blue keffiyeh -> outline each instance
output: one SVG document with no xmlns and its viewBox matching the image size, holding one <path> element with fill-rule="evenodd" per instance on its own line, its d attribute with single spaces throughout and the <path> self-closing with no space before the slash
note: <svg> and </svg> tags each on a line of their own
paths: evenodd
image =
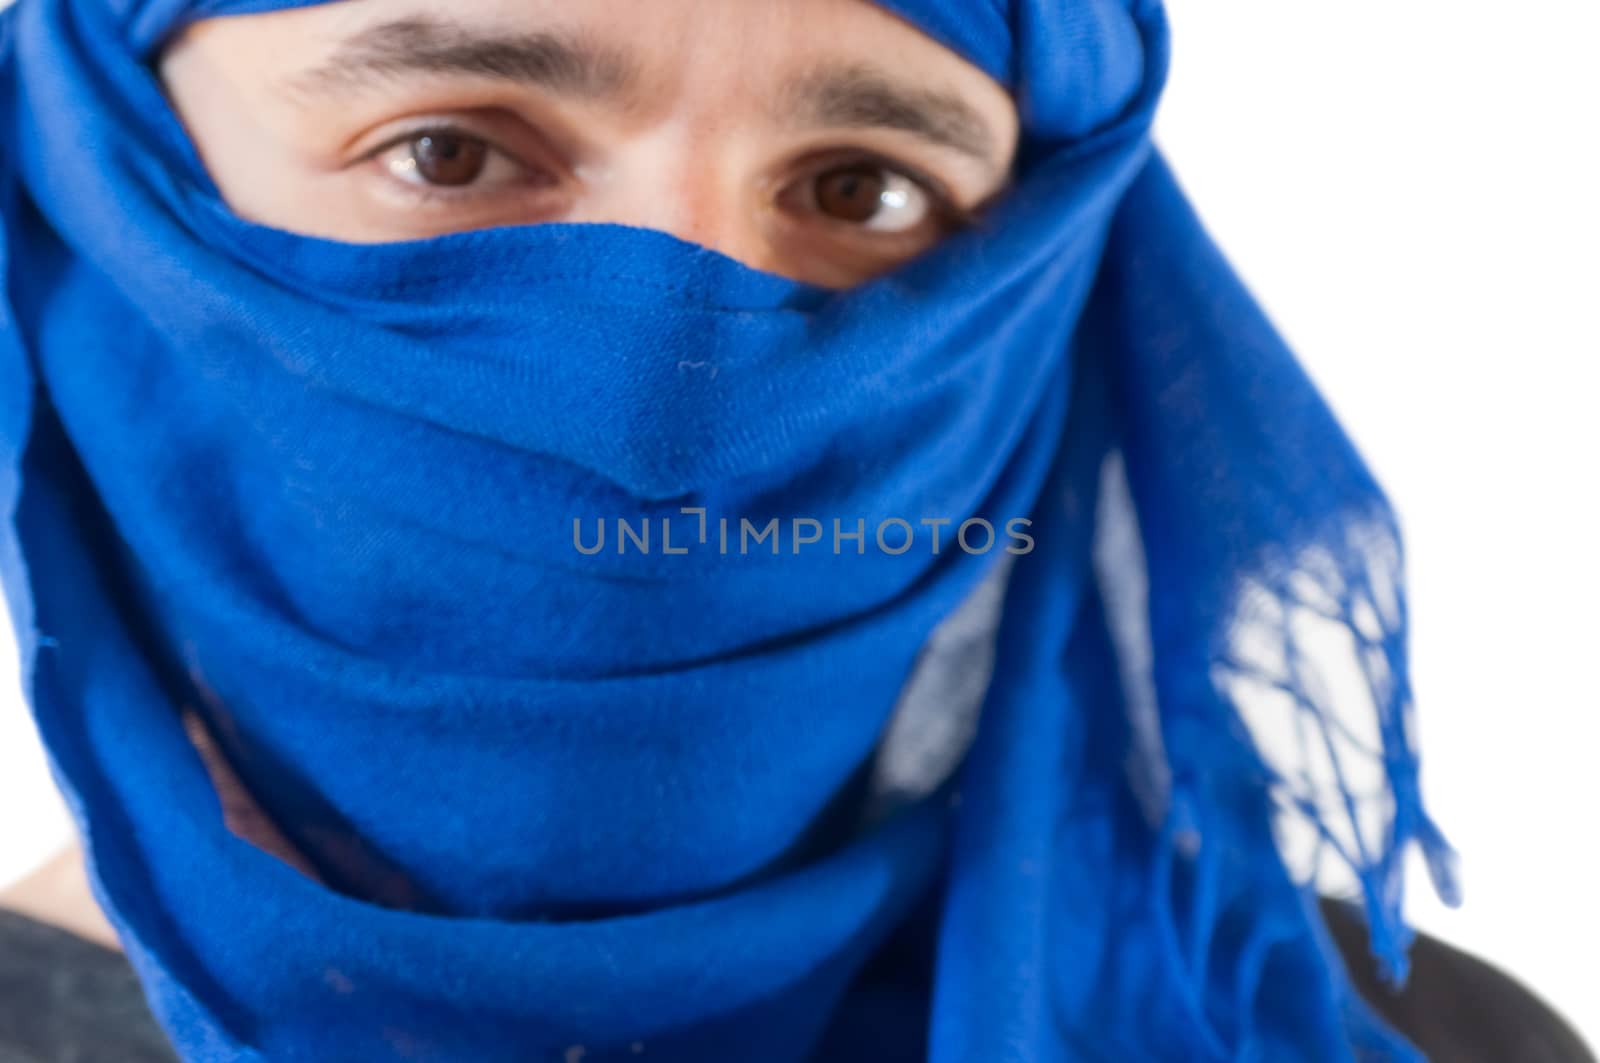
<svg viewBox="0 0 1600 1063">
<path fill-rule="evenodd" d="M 607 224 L 509 227 L 368 247 L 295 236 L 243 221 L 225 208 L 149 70 L 158 44 L 192 18 L 296 6 L 291 0 L 23 0 L 0 19 L 0 563 L 37 724 L 83 837 L 94 885 L 172 1039 L 188 1060 L 691 1061 L 1411 1060 L 1418 1057 L 1357 1001 L 1304 882 L 1328 858 L 1357 872 L 1377 955 L 1403 975 L 1402 860 L 1415 841 L 1449 892 L 1449 850 L 1422 810 L 1411 742 L 1399 533 L 1379 488 L 1297 364 L 1203 232 L 1149 139 L 1169 44 L 1153 0 L 880 0 L 1010 88 L 1025 123 L 1017 185 L 982 223 L 890 275 L 837 294 L 772 276 L 667 235 Z M 896 803 L 859 800 L 902 690 L 938 626 L 1000 575 L 1004 593 L 976 736 L 954 776 Z M 196 719 L 313 875 L 231 832 L 194 740 Z"/>
</svg>

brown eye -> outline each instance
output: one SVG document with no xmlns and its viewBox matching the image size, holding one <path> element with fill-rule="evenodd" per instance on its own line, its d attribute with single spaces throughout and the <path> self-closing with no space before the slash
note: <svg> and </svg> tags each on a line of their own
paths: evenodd
<svg viewBox="0 0 1600 1063">
<path fill-rule="evenodd" d="M 831 171 L 817 178 L 815 194 L 818 207 L 823 213 L 840 220 L 860 224 L 871 220 L 880 210 L 887 183 L 884 172 L 878 166 L 856 165 Z"/>
<path fill-rule="evenodd" d="M 418 134 L 402 145 L 403 153 L 391 162 L 391 170 L 409 170 L 415 179 L 432 185 L 458 187 L 471 184 L 483 174 L 489 158 L 490 147 L 481 139 L 447 131 Z"/>
<path fill-rule="evenodd" d="M 924 223 L 932 212 L 931 197 L 916 181 L 881 165 L 869 163 L 855 163 L 825 171 L 812 179 L 810 197 L 815 210 L 829 219 L 875 231 L 894 233 L 908 231 Z"/>
<path fill-rule="evenodd" d="M 465 211 L 481 221 L 519 216 L 548 215 L 563 207 L 564 171 L 527 126 L 491 114 L 474 116 L 474 125 L 442 118 L 390 132 L 387 140 L 361 157 L 362 165 L 376 171 L 373 192 L 406 204 L 407 209 L 455 212 L 455 219 L 465 226 Z"/>
</svg>

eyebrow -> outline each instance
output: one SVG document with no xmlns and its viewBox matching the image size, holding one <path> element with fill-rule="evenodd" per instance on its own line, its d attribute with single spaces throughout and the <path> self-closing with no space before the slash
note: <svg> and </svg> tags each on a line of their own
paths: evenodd
<svg viewBox="0 0 1600 1063">
<path fill-rule="evenodd" d="M 882 128 L 898 130 L 985 161 L 992 161 L 996 145 L 996 135 L 978 111 L 955 93 L 904 84 L 885 71 L 861 63 L 819 67 L 791 84 L 783 95 L 785 117 L 789 124 L 865 129 Z"/>
<path fill-rule="evenodd" d="M 404 76 L 416 74 L 449 74 L 533 84 L 555 94 L 586 99 L 621 99 L 632 93 L 641 69 L 627 57 L 568 34 L 548 32 L 488 36 L 476 34 L 456 24 L 431 17 L 410 17 L 369 27 L 342 42 L 328 61 L 294 77 L 288 86 L 300 96 L 320 97 L 370 89 Z"/>
<path fill-rule="evenodd" d="M 368 91 L 409 75 L 426 74 L 465 76 L 531 85 L 558 96 L 624 107 L 639 100 L 644 68 L 632 57 L 563 31 L 489 35 L 440 18 L 418 16 L 377 24 L 343 41 L 327 61 L 293 77 L 287 86 L 301 101 L 316 102 L 344 93 Z M 814 67 L 786 86 L 772 109 L 784 126 L 894 129 L 986 162 L 993 162 L 998 138 L 979 112 L 955 93 L 911 85 L 872 65 L 854 63 Z"/>
</svg>

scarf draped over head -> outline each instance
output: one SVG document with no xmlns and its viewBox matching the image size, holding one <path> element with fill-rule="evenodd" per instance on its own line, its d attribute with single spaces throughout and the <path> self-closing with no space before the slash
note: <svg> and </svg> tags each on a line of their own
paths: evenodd
<svg viewBox="0 0 1600 1063">
<path fill-rule="evenodd" d="M 1151 0 L 879 0 L 1010 88 L 1025 126 L 1016 186 L 984 221 L 892 274 L 838 294 L 768 275 L 667 235 L 615 225 L 523 225 L 359 248 L 244 222 L 225 207 L 151 73 L 154 50 L 190 19 L 297 6 L 290 0 L 21 0 L 0 19 L 0 563 L 35 720 L 84 842 L 94 887 L 175 1045 L 191 1060 L 1049 1061 L 1418 1058 L 1354 997 L 1306 883 L 1333 867 L 1355 872 L 1377 956 L 1403 977 L 1402 859 L 1416 841 L 1448 893 L 1449 850 L 1422 810 L 1411 742 L 1399 536 L 1385 498 L 1311 384 L 1208 239 L 1149 140 L 1168 55 L 1162 8 Z M 982 593 L 1001 593 L 976 731 L 953 773 L 887 800 L 873 787 L 902 692 L 942 623 Z M 203 734 L 298 858 L 271 853 L 233 829 L 194 735 Z"/>
</svg>

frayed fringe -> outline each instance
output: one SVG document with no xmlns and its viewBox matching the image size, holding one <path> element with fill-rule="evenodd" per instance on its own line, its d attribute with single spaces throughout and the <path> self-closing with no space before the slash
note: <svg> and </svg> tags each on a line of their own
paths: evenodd
<svg viewBox="0 0 1600 1063">
<path fill-rule="evenodd" d="M 1408 969 L 1406 954 L 1413 937 L 1403 913 L 1406 856 L 1414 844 L 1422 851 L 1436 892 L 1447 905 L 1461 903 L 1456 854 L 1425 809 L 1421 794 L 1407 658 L 1407 616 L 1400 537 L 1388 513 L 1343 523 L 1337 550 L 1322 544 L 1270 562 L 1266 574 L 1241 589 L 1234 623 L 1212 675 L 1249 729 L 1279 815 L 1275 824 L 1284 858 L 1298 878 L 1334 893 L 1353 876 L 1364 903 L 1373 954 L 1391 983 L 1403 983 Z"/>
</svg>

